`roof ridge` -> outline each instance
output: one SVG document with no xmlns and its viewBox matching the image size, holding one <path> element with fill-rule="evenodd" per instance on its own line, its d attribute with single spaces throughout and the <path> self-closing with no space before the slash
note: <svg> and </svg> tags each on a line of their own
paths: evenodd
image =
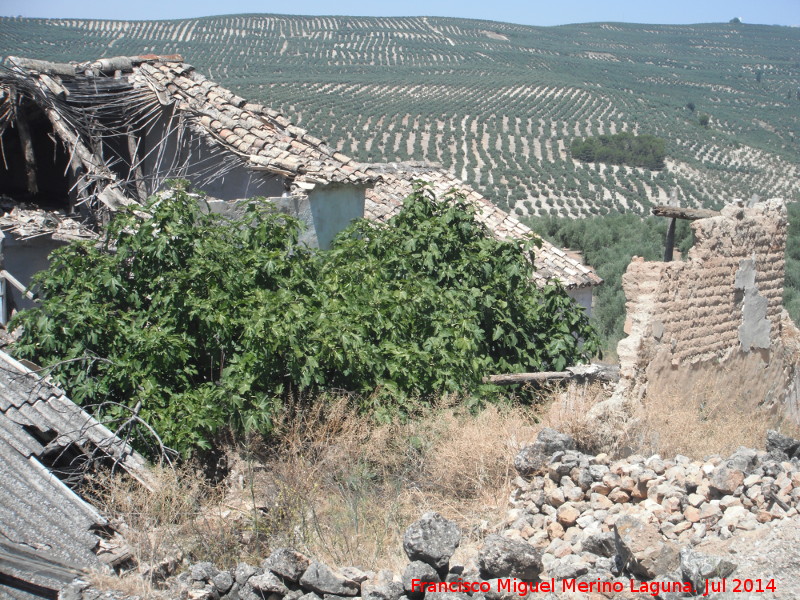
<svg viewBox="0 0 800 600">
<path fill-rule="evenodd" d="M 146 63 L 150 64 L 159 63 L 185 63 L 181 54 L 164 55 L 145 54 L 143 55 L 107 57 L 88 61 L 73 61 L 66 63 L 56 62 L 26 57 L 8 56 L 4 62 L 20 69 L 48 74 L 53 74 L 70 77 L 79 75 L 82 71 L 91 70 L 101 72 L 114 72 L 118 70 L 128 72 L 132 71 L 134 67 Z M 185 65 L 186 68 L 193 69 L 190 65 Z"/>
</svg>

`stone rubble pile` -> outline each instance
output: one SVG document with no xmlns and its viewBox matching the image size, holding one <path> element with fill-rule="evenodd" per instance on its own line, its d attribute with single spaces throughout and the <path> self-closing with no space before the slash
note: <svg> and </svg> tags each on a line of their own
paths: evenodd
<svg viewBox="0 0 800 600">
<path fill-rule="evenodd" d="M 289 548 L 276 549 L 258 568 L 244 563 L 226 572 L 209 563 L 198 563 L 167 583 L 174 597 L 197 600 L 519 600 L 524 595 L 498 584 L 513 578 L 526 582 L 575 580 L 583 582 L 616 582 L 627 591 L 579 596 L 597 598 L 656 597 L 671 600 L 703 593 L 705 579 L 729 577 L 738 565 L 692 548 L 703 540 L 729 538 L 738 530 L 748 531 L 767 526 L 769 521 L 796 516 L 800 492 L 800 442 L 770 431 L 765 452 L 740 448 L 727 459 L 717 456 L 699 462 L 680 456 L 670 459 L 636 456 L 614 461 L 603 455 L 589 456 L 577 451 L 572 437 L 544 428 L 534 444 L 520 451 L 514 462 L 519 474 L 507 518 L 461 566 L 450 562 L 462 539 L 458 526 L 435 512 L 426 513 L 406 530 L 402 546 L 410 562 L 401 574 L 389 571 L 369 572 L 353 567 L 335 569 Z M 653 585 L 664 582 L 692 582 L 693 592 L 628 593 L 632 578 Z M 488 589 L 425 591 L 416 582 L 488 582 Z M 99 600 L 102 596 L 78 580 L 58 596 L 63 600 Z M 531 597 L 555 598 L 572 597 L 557 588 Z M 707 598 L 729 598 L 714 593 Z"/>
<path fill-rule="evenodd" d="M 752 530 L 772 520 L 795 516 L 800 498 L 800 442 L 771 431 L 768 435 L 766 452 L 741 447 L 729 457 L 712 456 L 703 461 L 694 461 L 680 455 L 668 460 L 655 455 L 648 458 L 636 455 L 620 460 L 611 460 L 605 455 L 590 456 L 577 451 L 572 437 L 544 428 L 535 443 L 522 450 L 514 460 L 519 476 L 516 480 L 504 536 L 524 541 L 543 550 L 543 563 L 548 575 L 558 577 L 579 577 L 593 569 L 615 572 L 613 557 L 627 563 L 632 574 L 649 579 L 664 571 L 658 563 L 664 556 L 656 556 L 640 565 L 630 561 L 625 549 L 630 545 L 648 546 L 643 540 L 662 540 L 657 546 L 673 559 L 678 556 L 681 546 L 693 546 L 712 537 L 727 539 L 738 530 Z"/>
</svg>

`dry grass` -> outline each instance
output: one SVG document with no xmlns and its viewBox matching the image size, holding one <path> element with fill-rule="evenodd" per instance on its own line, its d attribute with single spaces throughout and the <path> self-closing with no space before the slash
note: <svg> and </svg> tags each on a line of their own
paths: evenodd
<svg viewBox="0 0 800 600">
<path fill-rule="evenodd" d="M 402 551 L 402 535 L 406 527 L 427 510 L 436 510 L 460 523 L 465 536 L 462 545 L 469 549 L 479 542 L 486 528 L 474 527 L 479 523 L 497 524 L 504 516 L 513 477 L 513 457 L 520 447 L 533 440 L 539 428 L 534 409 L 520 406 L 490 406 L 474 415 L 459 407 L 455 399 L 446 399 L 409 422 L 379 425 L 351 409 L 346 396 L 319 402 L 285 420 L 270 441 L 255 438 L 228 445 L 229 475 L 221 485 L 212 486 L 190 468 L 156 473 L 162 487 L 154 495 L 121 478 L 98 478 L 95 483 L 104 510 L 125 525 L 124 534 L 142 571 L 178 553 L 190 561 L 209 560 L 225 568 L 243 560 L 257 564 L 275 547 L 289 545 L 332 564 L 358 566 L 368 569 L 401 569 L 407 560 Z M 153 595 L 153 585 L 144 584 Z M 108 579 L 98 582 L 109 587 Z"/>
<path fill-rule="evenodd" d="M 214 487 L 198 472 L 189 468 L 156 472 L 162 487 L 153 495 L 118 477 L 95 480 L 103 510 L 125 525 L 123 532 L 133 549 L 140 572 L 178 553 L 191 562 L 206 560 L 227 568 L 241 560 L 257 564 L 274 548 L 287 545 L 334 565 L 400 571 L 407 561 L 402 551 L 403 530 L 426 510 L 436 510 L 459 523 L 465 536 L 455 560 L 460 560 L 476 546 L 485 534 L 504 519 L 514 476 L 513 457 L 519 449 L 533 441 L 543 424 L 571 434 L 583 451 L 617 453 L 626 445 L 629 452 L 670 456 L 680 453 L 697 459 L 713 453 L 728 454 L 741 444 L 763 449 L 766 429 L 777 426 L 792 436 L 799 434 L 765 411 L 754 411 L 751 399 L 720 382 L 701 377 L 688 389 L 684 384 L 650 391 L 633 430 L 613 427 L 632 415 L 612 415 L 608 426 L 601 427 L 588 416 L 592 407 L 608 397 L 609 391 L 601 385 L 571 385 L 548 394 L 546 406 L 491 406 L 474 414 L 459 406 L 459 398 L 445 398 L 436 406 L 423 409 L 409 422 L 378 425 L 355 411 L 348 397 L 325 398 L 287 414 L 270 440 L 252 438 L 227 444 L 228 477 Z M 158 597 L 152 584 L 138 576 L 111 583 L 107 577 L 98 583 L 147 597 Z"/>
<path fill-rule="evenodd" d="M 779 411 L 769 410 L 759 406 L 746 387 L 739 387 L 726 382 L 726 373 L 721 373 L 716 377 L 696 380 L 692 385 L 686 385 L 685 381 L 674 386 L 661 386 L 648 392 L 635 433 L 641 453 L 652 454 L 657 453 L 668 458 L 680 454 L 697 459 L 716 454 L 727 456 L 740 446 L 764 450 L 767 429 L 775 429 L 794 437 L 800 437 L 800 427 L 785 420 Z"/>
<path fill-rule="evenodd" d="M 401 549 L 402 531 L 427 510 L 437 510 L 460 523 L 465 531 L 481 519 L 500 520 L 510 491 L 512 461 L 516 448 L 509 444 L 510 438 L 532 440 L 538 428 L 532 409 L 491 406 L 475 415 L 457 407 L 454 399 L 447 399 L 408 422 L 377 426 L 348 407 L 346 398 L 326 404 L 321 403 L 287 424 L 280 434 L 281 444 L 263 464 L 271 476 L 253 480 L 261 490 L 268 479 L 280 488 L 279 499 L 294 499 L 291 535 L 285 530 L 286 542 L 333 563 L 357 565 L 367 568 L 399 568 L 406 561 Z"/>
<path fill-rule="evenodd" d="M 775 429 L 796 438 L 800 438 L 800 427 L 786 419 L 777 406 L 765 407 L 757 400 L 758 394 L 751 386 L 744 385 L 729 371 L 718 367 L 713 370 L 696 371 L 690 376 L 679 372 L 669 383 L 664 377 L 650 384 L 642 403 L 630 402 L 619 404 L 615 410 L 605 410 L 605 423 L 598 422 L 591 416 L 591 409 L 609 396 L 609 391 L 598 385 L 570 385 L 555 395 L 544 420 L 544 424 L 572 435 L 581 450 L 595 454 L 603 452 L 616 456 L 634 453 L 646 455 L 659 454 L 667 458 L 681 454 L 697 460 L 715 454 L 728 456 L 740 446 L 764 449 L 767 429 Z"/>
<path fill-rule="evenodd" d="M 615 455 L 625 439 L 625 433 L 623 429 L 600 427 L 596 421 L 590 416 L 591 409 L 598 403 L 608 398 L 610 391 L 603 384 L 596 383 L 592 384 L 570 384 L 553 397 L 545 422 L 550 427 L 570 435 L 574 438 L 579 449 L 587 453 L 596 454 L 603 452 Z"/>
<path fill-rule="evenodd" d="M 204 478 L 189 468 L 174 469 L 154 467 L 152 480 L 156 485 L 153 492 L 146 490 L 135 480 L 117 473 L 100 472 L 93 475 L 91 493 L 95 505 L 111 518 L 112 525 L 121 533 L 132 553 L 135 569 L 122 578 L 112 577 L 105 574 L 95 574 L 94 583 L 101 588 L 110 588 L 147 598 L 157 598 L 158 567 L 167 560 L 179 563 L 183 557 L 193 557 L 206 552 L 221 555 L 229 551 L 237 552 L 238 539 L 232 531 L 217 527 L 208 507 L 217 505 L 218 494 Z"/>
</svg>

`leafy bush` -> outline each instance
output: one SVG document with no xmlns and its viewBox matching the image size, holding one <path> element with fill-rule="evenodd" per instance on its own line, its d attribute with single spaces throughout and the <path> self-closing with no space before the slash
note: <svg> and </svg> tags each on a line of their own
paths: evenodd
<svg viewBox="0 0 800 600">
<path fill-rule="evenodd" d="M 22 329 L 14 353 L 47 366 L 78 403 L 98 405 L 105 417 L 124 418 L 132 409 L 155 428 L 166 444 L 181 450 L 208 448 L 220 428 L 266 431 L 283 399 L 313 390 L 342 389 L 401 404 L 410 396 L 428 396 L 444 391 L 479 392 L 482 377 L 491 373 L 559 369 L 594 354 L 599 345 L 585 315 L 556 284 L 539 289 L 531 281 L 531 243 L 504 243 L 492 237 L 461 198 L 441 203 L 425 191 L 416 191 L 387 226 L 360 220 L 339 235 L 329 252 L 298 247 L 299 222 L 260 203 L 250 203 L 241 219 L 225 220 L 202 209 L 200 200 L 179 187 L 150 201 L 145 220 L 130 211 L 117 215 L 100 244 L 75 243 L 52 254 L 52 267 L 37 278 L 42 306 L 20 314 L 11 325 Z"/>
</svg>

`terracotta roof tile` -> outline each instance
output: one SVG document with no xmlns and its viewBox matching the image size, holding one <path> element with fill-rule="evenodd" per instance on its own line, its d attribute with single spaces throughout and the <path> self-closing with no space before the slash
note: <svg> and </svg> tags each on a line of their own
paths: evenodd
<svg viewBox="0 0 800 600">
<path fill-rule="evenodd" d="M 180 102 L 179 106 L 193 116 L 200 127 L 214 134 L 238 154 L 258 155 L 261 168 L 292 177 L 301 176 L 301 169 L 313 169 L 304 180 L 315 182 L 320 185 L 345 182 L 369 185 L 373 180 L 373 176 L 361 169 L 348 157 L 332 149 L 320 139 L 309 134 L 276 111 L 251 102 L 208 80 L 189 65 L 179 62 L 160 62 L 156 61 L 135 65 L 129 77 L 137 86 L 150 86 L 153 78 L 166 87 L 168 95 Z M 272 151 L 273 146 L 285 150 L 291 148 L 291 155 L 280 156 Z M 274 159 L 262 164 L 265 157 Z"/>
</svg>

